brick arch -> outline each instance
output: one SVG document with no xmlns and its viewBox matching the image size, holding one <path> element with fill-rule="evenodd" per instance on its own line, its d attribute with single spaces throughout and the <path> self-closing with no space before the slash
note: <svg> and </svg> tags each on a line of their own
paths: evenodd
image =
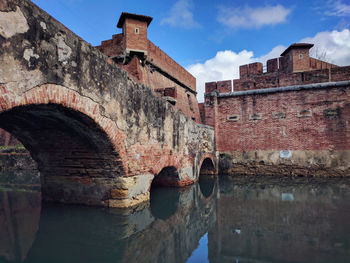
<svg viewBox="0 0 350 263">
<path fill-rule="evenodd" d="M 123 141 L 124 136 L 113 121 L 101 115 L 99 109 L 99 104 L 84 96 L 74 91 L 62 86 L 51 84 L 47 84 L 32 88 L 23 94 L 16 94 L 4 86 L 0 86 L 0 122 L 2 127 L 11 132 L 24 144 L 38 164 L 42 177 L 43 199 L 63 202 L 102 205 L 106 205 L 111 197 L 111 191 L 115 184 L 114 177 L 123 177 L 128 175 L 127 166 L 124 158 L 126 150 Z"/>
<path fill-rule="evenodd" d="M 212 160 L 211 161 L 214 168 L 214 174 L 212 175 L 216 174 L 216 169 L 213 155 L 211 154 L 203 154 L 205 155 L 201 156 L 200 162 L 198 162 L 198 178 L 200 175 L 203 163 L 206 159 Z"/>
<path fill-rule="evenodd" d="M 123 140 L 125 136 L 118 128 L 115 122 L 99 113 L 99 104 L 88 98 L 81 95 L 77 92 L 61 85 L 51 84 L 45 84 L 43 85 L 37 86 L 21 94 L 16 94 L 10 90 L 4 85 L 0 85 L 0 114 L 4 112 L 19 106 L 23 106 L 43 104 L 57 104 L 75 110 L 84 114 L 94 120 L 108 136 L 108 137 L 115 148 L 120 154 L 123 160 L 125 157 L 126 149 Z M 127 165 L 124 166 L 126 173 L 127 171 Z"/>
<path fill-rule="evenodd" d="M 152 181 L 151 185 L 166 186 L 176 186 L 179 184 L 180 178 L 179 172 L 177 168 L 174 166 L 166 166 L 162 168 L 160 172 L 155 175 Z"/>
</svg>

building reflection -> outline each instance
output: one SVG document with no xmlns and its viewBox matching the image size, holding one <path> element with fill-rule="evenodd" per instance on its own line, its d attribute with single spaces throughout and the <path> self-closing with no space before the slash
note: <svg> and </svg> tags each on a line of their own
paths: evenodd
<svg viewBox="0 0 350 263">
<path fill-rule="evenodd" d="M 32 228 L 31 231 L 22 232 L 18 234 L 28 239 L 27 246 L 19 251 L 16 241 L 0 247 L 4 248 L 0 255 L 0 262 L 2 257 L 10 262 L 143 262 L 186 262 L 198 245 L 200 239 L 215 223 L 215 187 L 210 197 L 204 197 L 198 184 L 183 188 L 170 188 L 165 196 L 162 188 L 153 195 L 167 200 L 168 207 L 164 206 L 164 202 L 153 202 L 145 207 L 131 210 L 83 207 L 84 206 L 43 205 L 39 224 L 40 208 L 40 197 L 36 203 L 37 215 L 32 218 L 33 224 L 28 225 L 26 221 L 15 223 L 23 227 Z M 8 229 L 1 229 L 0 236 L 4 237 L 3 244 L 9 239 L 2 234 L 10 231 Z M 14 199 L 9 203 L 24 202 L 28 196 L 23 196 L 21 200 Z M 9 256 L 7 251 L 12 251 Z"/>
<path fill-rule="evenodd" d="M 224 179 L 220 183 L 219 197 L 217 201 L 217 214 L 216 227 L 209 232 L 209 262 L 347 262 L 350 257 L 350 189 L 348 180 L 344 183 L 331 180 L 319 182 L 315 180 L 311 182 L 307 179 L 294 180 L 288 179 L 287 183 L 274 180 L 263 183 L 256 182 L 250 183 L 233 182 L 227 183 Z"/>
<path fill-rule="evenodd" d="M 211 262 L 346 262 L 350 257 L 350 185 L 348 181 L 296 179 L 267 179 L 263 181 L 242 178 L 229 181 L 202 180 L 202 182 L 182 189 L 159 189 L 151 193 L 151 202 L 143 207 L 130 210 L 85 207 L 81 206 L 43 205 L 40 216 L 40 193 L 30 192 L 1 192 L 0 227 L 0 262 L 165 262 L 186 262 L 196 250 L 202 237 L 208 240 L 208 256 Z"/>
</svg>

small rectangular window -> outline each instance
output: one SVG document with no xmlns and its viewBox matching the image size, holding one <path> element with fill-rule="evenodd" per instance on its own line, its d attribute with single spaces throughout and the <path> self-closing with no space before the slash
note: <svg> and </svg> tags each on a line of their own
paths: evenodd
<svg viewBox="0 0 350 263">
<path fill-rule="evenodd" d="M 249 114 L 249 120 L 253 121 L 260 120 L 261 120 L 262 116 L 262 115 L 258 113 L 253 113 L 255 114 Z"/>
<path fill-rule="evenodd" d="M 135 34 L 139 34 L 139 28 L 136 27 L 135 30 Z"/>
<path fill-rule="evenodd" d="M 298 112 L 297 115 L 298 118 L 312 117 L 312 111 L 310 110 L 302 110 Z"/>
<path fill-rule="evenodd" d="M 227 121 L 238 121 L 240 119 L 239 116 L 240 115 L 227 115 L 227 119 L 226 117 Z"/>
<path fill-rule="evenodd" d="M 272 118 L 275 119 L 285 119 L 286 117 L 286 113 L 284 112 L 273 112 L 272 114 Z"/>
</svg>

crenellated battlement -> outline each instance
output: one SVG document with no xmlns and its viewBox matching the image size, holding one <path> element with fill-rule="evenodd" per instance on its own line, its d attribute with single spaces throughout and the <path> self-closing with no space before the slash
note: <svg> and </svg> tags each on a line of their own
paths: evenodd
<svg viewBox="0 0 350 263">
<path fill-rule="evenodd" d="M 294 43 L 283 52 L 280 57 L 267 60 L 266 65 L 266 70 L 264 73 L 264 67 L 262 63 L 258 62 L 242 65 L 239 68 L 240 79 L 233 79 L 233 86 L 230 80 L 214 82 L 209 82 L 205 84 L 205 93 L 209 93 L 216 90 L 220 93 L 232 92 L 259 89 L 307 84 L 318 83 L 323 83 L 333 81 L 339 81 L 348 80 L 350 77 L 350 67 L 341 67 L 309 56 L 309 50 L 314 44 L 302 43 Z M 222 85 L 218 83 L 231 83 Z"/>
</svg>

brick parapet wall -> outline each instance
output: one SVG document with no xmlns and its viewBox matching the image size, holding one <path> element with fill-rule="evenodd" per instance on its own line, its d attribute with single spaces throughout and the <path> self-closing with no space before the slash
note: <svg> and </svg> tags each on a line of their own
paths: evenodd
<svg viewBox="0 0 350 263">
<path fill-rule="evenodd" d="M 193 76 L 186 70 L 176 62 L 158 47 L 155 45 L 150 41 L 148 41 L 148 55 L 147 60 L 154 64 L 181 82 L 189 88 L 194 91 L 196 91 L 196 80 L 194 76 Z"/>
<path fill-rule="evenodd" d="M 112 57 L 123 54 L 125 49 L 124 43 L 124 39 L 123 34 L 117 34 L 112 36 L 112 39 L 103 41 L 102 40 L 101 45 L 95 47 L 97 48 L 97 49 L 106 55 L 110 57 Z"/>
<path fill-rule="evenodd" d="M 323 69 L 334 68 L 338 67 L 337 65 L 330 63 L 314 58 L 310 57 L 309 60 L 310 66 L 309 64 L 311 70 L 312 69 Z"/>
<path fill-rule="evenodd" d="M 233 80 L 234 86 L 233 88 L 234 92 L 237 91 L 268 88 L 275 87 L 279 87 L 297 85 L 301 85 L 315 83 L 322 83 L 332 81 L 342 81 L 350 79 L 350 65 L 345 67 L 334 67 L 323 69 L 309 71 L 289 73 L 277 72 L 269 72 L 261 74 L 247 76 L 242 79 L 237 79 Z"/>
<path fill-rule="evenodd" d="M 232 81 L 230 80 L 225 80 L 223 81 L 211 82 L 205 83 L 205 93 L 209 93 L 215 91 L 213 90 L 217 90 L 220 93 L 225 93 L 232 92 Z"/>
<path fill-rule="evenodd" d="M 338 67 L 337 65 L 320 60 L 315 58 L 309 57 L 308 56 L 308 52 L 306 55 L 306 53 L 302 55 L 307 57 L 306 58 L 301 60 L 296 57 L 293 56 L 294 60 L 293 58 L 294 63 L 293 64 L 288 60 L 288 56 L 276 58 L 271 59 L 266 61 L 267 71 L 268 73 L 277 72 L 281 72 L 290 73 L 293 71 L 305 71 L 316 70 L 334 68 Z M 299 60 L 303 62 L 303 66 L 298 66 L 298 62 Z"/>
</svg>

